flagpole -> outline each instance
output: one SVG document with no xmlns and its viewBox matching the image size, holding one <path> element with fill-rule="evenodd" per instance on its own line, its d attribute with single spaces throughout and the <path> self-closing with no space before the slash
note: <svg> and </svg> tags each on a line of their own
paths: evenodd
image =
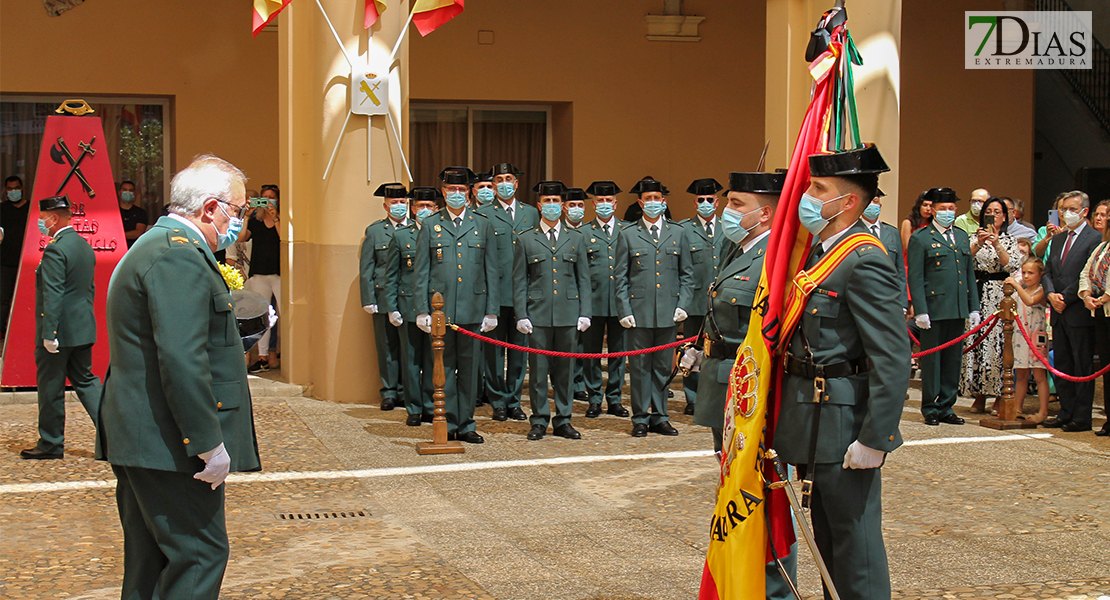
<svg viewBox="0 0 1110 600">
<path fill-rule="evenodd" d="M 323 180 L 327 180 L 339 147 L 345 133 L 346 128 L 349 123 L 350 117 L 352 113 L 348 110 L 344 123 L 340 131 L 324 174 L 323 176 Z"/>
<path fill-rule="evenodd" d="M 320 0 L 316 0 L 316 3 L 329 28 L 333 34 L 341 51 L 353 72 L 354 69 L 354 62 L 348 54 L 346 49 L 342 41 L 321 3 Z"/>
<path fill-rule="evenodd" d="M 406 158 L 401 140 L 391 112 L 387 111 L 386 113 L 391 130 L 397 143 L 398 149 L 410 183 L 414 181 L 413 177 Z"/>
<path fill-rule="evenodd" d="M 388 60 L 387 65 L 392 65 L 393 61 L 394 61 L 403 40 L 413 19 L 412 13 L 410 13 L 406 22 L 396 42 Z"/>
</svg>

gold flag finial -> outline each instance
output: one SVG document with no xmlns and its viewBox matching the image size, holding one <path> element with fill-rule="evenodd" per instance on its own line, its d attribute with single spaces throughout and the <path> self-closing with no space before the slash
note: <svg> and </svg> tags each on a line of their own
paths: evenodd
<svg viewBox="0 0 1110 600">
<path fill-rule="evenodd" d="M 58 114 L 69 113 L 76 116 L 81 116 L 94 113 L 95 111 L 89 106 L 87 102 L 82 99 L 67 99 L 54 111 Z"/>
</svg>

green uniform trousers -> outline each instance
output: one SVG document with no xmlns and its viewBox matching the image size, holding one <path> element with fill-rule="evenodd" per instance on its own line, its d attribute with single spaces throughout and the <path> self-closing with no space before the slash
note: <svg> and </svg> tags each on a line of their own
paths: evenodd
<svg viewBox="0 0 1110 600">
<path fill-rule="evenodd" d="M 938 420 L 954 413 L 952 408 L 956 403 L 961 367 L 963 343 L 958 343 L 938 352 L 920 357 L 922 392 L 921 412 L 924 418 L 934 418 Z M 922 352 L 957 338 L 964 333 L 964 319 L 946 319 L 932 322 L 930 328 L 921 330 L 920 345 Z"/>
<path fill-rule="evenodd" d="M 628 366 L 631 388 L 630 400 L 633 424 L 646 424 L 650 426 L 669 421 L 667 401 L 667 391 L 663 387 L 672 370 L 673 364 L 673 351 L 659 351 L 654 353 L 629 356 Z M 637 350 L 664 345 L 675 341 L 676 326 L 657 328 L 647 328 L 633 327 L 626 332 L 629 349 Z"/>
<path fill-rule="evenodd" d="M 443 360 L 445 373 L 445 383 L 444 387 L 446 416 L 448 423 L 448 433 L 467 433 L 475 430 L 474 416 L 481 365 L 480 341 L 447 328 L 444 338 Z M 457 324 L 462 328 L 475 333 L 479 331 L 480 324 Z M 429 336 L 427 344 L 431 346 L 431 340 Z"/>
<path fill-rule="evenodd" d="M 683 386 L 686 402 L 692 405 L 696 405 L 700 373 L 696 372 L 692 372 L 689 376 L 683 376 Z M 683 331 L 682 337 L 685 338 L 696 335 L 701 331 L 705 316 L 699 316 L 691 315 L 682 323 Z"/>
<path fill-rule="evenodd" d="M 598 353 L 602 351 L 603 343 L 607 343 L 608 353 L 624 352 L 626 331 L 619 323 L 619 317 L 595 317 L 592 321 L 591 327 L 581 334 L 584 351 L 588 353 Z M 624 381 L 626 359 L 622 357 L 607 357 L 607 378 L 604 390 L 604 397 L 610 407 L 620 406 Z M 584 375 L 589 404 L 598 404 L 602 403 L 602 380 L 601 359 L 586 359 L 584 367 Z"/>
<path fill-rule="evenodd" d="M 72 384 L 80 401 L 95 424 L 97 420 L 102 389 L 101 380 L 92 373 L 92 344 L 59 348 L 57 353 L 49 353 L 40 343 L 34 351 L 37 370 L 38 414 L 39 439 L 36 446 L 41 451 L 56 454 L 63 453 L 65 418 L 65 384 L 67 377 Z"/>
<path fill-rule="evenodd" d="M 117 480 L 116 498 L 124 535 L 124 571 L 121 600 L 214 600 L 218 597 L 229 554 L 229 546 L 224 513 L 225 485 L 212 490 L 209 484 L 192 478 L 194 474 L 112 465 Z"/>
<path fill-rule="evenodd" d="M 492 344 L 485 344 L 483 366 L 485 394 L 492 407 L 497 408 L 511 409 L 520 407 L 525 373 L 526 358 L 525 353 Z M 501 306 L 498 318 L 498 326 L 491 332 L 483 334 L 491 338 L 521 346 L 528 346 L 528 341 L 525 335 L 516 330 L 517 320 L 512 306 Z"/>
<path fill-rule="evenodd" d="M 402 357 L 398 329 L 391 324 L 388 319 L 388 314 L 380 312 L 373 315 L 374 333 L 378 359 L 379 373 L 382 384 L 380 394 L 381 400 L 390 399 L 396 401 L 400 399 L 400 364 Z"/>
<path fill-rule="evenodd" d="M 530 419 L 531 424 L 557 427 L 570 422 L 572 411 L 573 373 L 573 358 L 551 357 L 535 354 L 529 354 L 530 383 L 529 392 L 532 413 Z M 534 331 L 529 335 L 531 347 L 562 352 L 574 352 L 577 346 L 577 331 L 575 327 L 534 327 Z M 556 416 L 552 419 L 548 398 L 549 381 L 554 393 Z"/>
<path fill-rule="evenodd" d="M 434 366 L 431 345 L 431 337 L 417 327 L 415 323 L 406 321 L 398 329 L 400 342 L 404 356 L 401 363 L 402 383 L 401 388 L 402 396 L 406 410 L 409 415 L 426 414 L 430 415 L 434 412 L 432 371 Z"/>
</svg>

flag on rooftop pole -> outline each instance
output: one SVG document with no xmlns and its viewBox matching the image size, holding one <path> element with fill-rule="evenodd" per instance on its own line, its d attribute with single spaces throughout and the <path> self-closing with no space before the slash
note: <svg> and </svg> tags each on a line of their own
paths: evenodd
<svg viewBox="0 0 1110 600">
<path fill-rule="evenodd" d="M 769 540 L 782 558 L 795 540 L 788 502 L 781 489 L 765 495 L 764 482 L 777 480 L 763 455 L 772 444 L 783 375 L 781 352 L 789 340 L 790 326 L 784 322 L 784 307 L 792 280 L 801 267 L 812 239 L 808 231 L 799 225 L 798 204 L 809 183 L 808 155 L 838 150 L 862 147 L 859 137 L 852 77 L 852 64 L 862 64 L 843 17 L 832 19 L 836 9 L 825 13 L 817 29 L 828 26 L 827 45 L 808 67 L 816 85 L 793 151 L 782 194 L 777 205 L 755 303 L 762 309 L 752 311 L 746 337 L 731 371 L 726 405 L 718 496 L 710 527 L 710 539 L 698 600 L 753 600 L 765 598 L 766 563 L 770 561 Z"/>
<path fill-rule="evenodd" d="M 425 36 L 456 16 L 462 13 L 464 9 L 464 0 L 414 0 L 412 7 L 412 21 L 421 35 Z"/>
<path fill-rule="evenodd" d="M 253 0 L 253 24 L 252 29 L 254 37 L 283 9 L 293 0 Z"/>
<path fill-rule="evenodd" d="M 386 11 L 386 4 L 384 0 L 365 0 L 364 29 L 368 29 L 374 25 L 378 20 L 382 12 Z"/>
</svg>

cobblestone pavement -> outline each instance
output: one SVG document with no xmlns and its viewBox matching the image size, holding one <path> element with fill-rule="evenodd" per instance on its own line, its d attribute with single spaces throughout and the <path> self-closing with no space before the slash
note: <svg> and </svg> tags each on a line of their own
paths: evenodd
<svg viewBox="0 0 1110 600">
<path fill-rule="evenodd" d="M 232 554 L 223 588 L 223 598 L 328 599 L 336 598 L 685 599 L 697 597 L 717 476 L 709 433 L 681 414 L 684 404 L 678 384 L 669 410 L 681 436 L 632 439 L 627 418 L 583 419 L 585 404 L 577 403 L 574 422 L 584 439 L 527 441 L 528 422 L 493 422 L 488 407 L 478 408 L 478 429 L 487 439 L 462 455 L 417 456 L 412 443 L 430 437 L 430 427 L 407 428 L 402 409 L 384 413 L 374 406 L 327 403 L 297 396 L 298 390 L 253 379 L 258 437 L 265 470 L 260 475 L 234 476 L 226 491 Z M 1091 599 L 1110 594 L 1110 441 L 1089 433 L 1062 433 L 1058 430 L 995 431 L 973 425 L 930 427 L 922 425 L 913 389 L 901 425 L 908 444 L 890 456 L 884 469 L 884 528 L 896 598 L 1032 598 Z M 35 440 L 35 406 L 13 397 L 0 402 L 0 598 L 118 598 L 122 567 L 122 543 L 109 466 L 92 460 L 92 426 L 78 403 L 67 404 L 68 453 L 63 461 L 21 461 L 17 452 Z M 800 583 L 805 594 L 819 596 L 821 588 L 807 551 L 800 555 Z M 50 492 L 24 486 L 44 483 L 66 484 Z M 281 519 L 290 512 L 330 518 Z M 957 411 L 970 420 L 965 399 Z M 580 462 L 543 461 L 568 456 Z M 361 469 L 358 478 L 337 471 Z M 1105 417 L 1096 408 L 1096 428 Z M 331 472 L 307 478 L 303 472 Z"/>
</svg>

